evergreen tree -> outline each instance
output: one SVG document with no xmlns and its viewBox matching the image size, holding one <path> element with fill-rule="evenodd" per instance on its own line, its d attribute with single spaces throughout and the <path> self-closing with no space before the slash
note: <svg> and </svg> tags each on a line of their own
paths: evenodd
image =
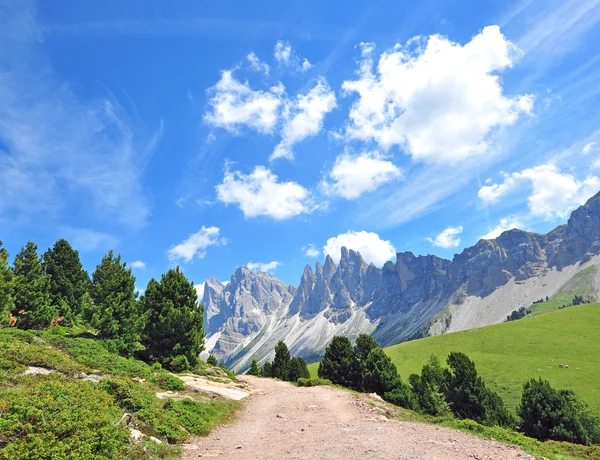
<svg viewBox="0 0 600 460">
<path fill-rule="evenodd" d="M 319 364 L 318 375 L 321 378 L 328 379 L 333 383 L 349 387 L 355 387 L 355 380 L 354 376 L 355 364 L 354 350 L 350 341 L 346 336 L 334 336 L 332 340 L 326 349 L 323 358 Z"/>
<path fill-rule="evenodd" d="M 272 372 L 272 364 L 269 362 L 265 362 L 261 369 L 261 373 L 262 377 L 273 377 Z"/>
<path fill-rule="evenodd" d="M 277 378 L 283 380 L 287 380 L 288 368 L 289 363 L 290 359 L 290 354 L 289 350 L 287 346 L 284 342 L 280 340 L 277 345 L 275 349 L 275 356 L 272 365 L 271 371 L 272 377 Z"/>
<path fill-rule="evenodd" d="M 257 361 L 254 358 L 251 363 L 251 366 L 247 373 L 248 375 L 259 376 L 260 376 L 260 372 Z"/>
<path fill-rule="evenodd" d="M 287 381 L 297 382 L 299 378 L 310 378 L 310 374 L 305 360 L 299 357 L 294 357 L 289 360 Z"/>
<path fill-rule="evenodd" d="M 64 239 L 60 239 L 44 254 L 42 263 L 46 274 L 50 277 L 50 291 L 52 302 L 58 309 L 59 316 L 63 317 L 65 324 L 70 325 L 78 314 L 82 313 L 84 309 L 88 308 L 90 299 L 89 295 L 90 281 L 88 274 L 83 268 L 77 251 Z"/>
<path fill-rule="evenodd" d="M 464 353 L 456 352 L 451 352 L 446 360 L 451 370 L 444 369 L 445 378 L 446 400 L 449 404 L 455 416 L 474 420 L 485 425 L 510 425 L 512 420 L 501 399 L 496 393 L 491 390 L 487 389 L 482 379 L 478 375 L 473 362 Z"/>
<path fill-rule="evenodd" d="M 14 301 L 13 297 L 14 293 L 14 278 L 13 273 L 9 264 L 9 255 L 6 249 L 2 247 L 2 241 L 0 241 L 0 324 L 11 325 L 8 316 L 13 311 L 14 305 Z"/>
<path fill-rule="evenodd" d="M 135 278 L 132 274 L 131 269 L 127 268 L 126 263 L 121 263 L 121 255 L 115 256 L 111 249 L 103 258 L 92 275 L 91 297 L 93 304 L 85 313 L 86 318 L 94 328 L 98 330 L 99 336 L 110 341 L 119 352 L 128 355 L 142 349 L 140 342 L 142 330 L 144 329 L 144 320 L 135 289 Z"/>
<path fill-rule="evenodd" d="M 450 409 L 445 399 L 445 386 L 444 371 L 437 357 L 432 355 L 428 363 L 424 365 L 420 375 L 416 374 L 412 374 L 409 379 L 420 408 L 424 413 L 435 416 L 445 416 L 451 413 Z"/>
<path fill-rule="evenodd" d="M 399 386 L 400 384 L 400 378 L 398 375 L 397 368 L 381 348 L 378 347 L 371 350 L 367 358 L 363 368 L 363 391 L 371 393 L 373 392 L 381 396 Z"/>
<path fill-rule="evenodd" d="M 30 241 L 17 255 L 14 262 L 14 301 L 12 314 L 16 319 L 16 327 L 24 329 L 41 329 L 50 326 L 52 321 L 57 315 L 57 310 L 51 303 L 49 278 L 45 275 L 37 253 L 37 245 Z"/>
<path fill-rule="evenodd" d="M 557 390 L 551 387 L 550 383 L 541 379 L 532 379 L 524 384 L 521 402 L 517 409 L 517 413 L 522 419 L 521 428 L 525 435 L 544 441 L 548 440 L 565 441 L 583 444 L 600 443 L 600 426 L 597 418 L 593 416 L 589 408 L 576 397 L 575 393 L 570 390 Z"/>
<path fill-rule="evenodd" d="M 160 283 L 153 279 L 149 282 L 141 301 L 146 319 L 146 324 L 142 337 L 142 343 L 145 349 L 140 355 L 150 362 L 158 362 L 168 366 L 170 362 L 181 355 L 186 357 L 190 366 L 196 366 L 199 361 L 199 355 L 204 348 L 203 306 L 198 303 L 198 295 L 193 283 L 186 278 L 178 266 L 162 275 Z"/>
<path fill-rule="evenodd" d="M 209 355 L 208 359 L 207 360 L 207 364 L 211 365 L 216 367 L 218 363 L 217 358 L 213 355 Z"/>
</svg>

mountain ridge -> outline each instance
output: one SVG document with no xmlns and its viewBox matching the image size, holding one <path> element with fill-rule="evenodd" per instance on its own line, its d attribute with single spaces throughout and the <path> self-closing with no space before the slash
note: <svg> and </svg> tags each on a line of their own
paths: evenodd
<svg viewBox="0 0 600 460">
<path fill-rule="evenodd" d="M 343 247 L 337 266 L 329 255 L 314 267 L 306 264 L 297 289 L 264 272 L 253 272 L 246 267 L 237 268 L 227 286 L 213 278 L 206 281 L 203 299 L 209 352 L 226 361 L 235 371 L 246 367 L 252 357 L 262 363 L 271 356 L 275 344 L 280 338 L 286 342 L 294 354 L 310 359 L 320 356 L 333 334 L 344 334 L 353 339 L 360 333 L 371 333 L 384 347 L 413 337 L 502 321 L 505 316 L 535 295 L 543 297 L 554 293 L 572 276 L 585 266 L 600 264 L 600 192 L 572 212 L 568 222 L 543 235 L 516 229 L 507 230 L 495 239 L 480 240 L 449 260 L 433 255 L 416 255 L 409 251 L 397 253 L 395 262 L 389 261 L 379 268 L 364 261 L 359 252 Z M 594 291 L 600 284 L 600 280 L 595 280 Z"/>
</svg>

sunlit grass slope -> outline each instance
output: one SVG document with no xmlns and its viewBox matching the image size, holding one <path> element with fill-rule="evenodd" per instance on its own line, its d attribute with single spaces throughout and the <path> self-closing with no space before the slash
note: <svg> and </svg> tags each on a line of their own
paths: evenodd
<svg viewBox="0 0 600 460">
<path fill-rule="evenodd" d="M 532 377 L 541 377 L 549 381 L 557 388 L 574 390 L 600 415 L 600 304 L 588 304 L 568 308 L 519 320 L 466 331 L 425 338 L 392 346 L 385 350 L 397 366 L 402 378 L 406 380 L 411 373 L 418 373 L 432 353 L 444 360 L 450 351 L 462 351 L 474 360 L 480 373 L 489 385 L 499 393 L 511 408 L 515 408 L 520 399 L 522 382 Z M 314 364 L 309 367 L 312 375 L 316 375 L 318 364 Z M 560 363 L 569 368 L 558 367 Z"/>
</svg>

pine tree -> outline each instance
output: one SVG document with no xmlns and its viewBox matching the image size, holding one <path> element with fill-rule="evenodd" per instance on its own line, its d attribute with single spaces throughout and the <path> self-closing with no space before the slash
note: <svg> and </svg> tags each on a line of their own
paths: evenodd
<svg viewBox="0 0 600 460">
<path fill-rule="evenodd" d="M 260 376 L 260 372 L 257 361 L 254 358 L 251 363 L 251 366 L 247 373 L 248 375 L 259 376 Z"/>
<path fill-rule="evenodd" d="M 275 356 L 273 361 L 272 366 L 271 372 L 273 377 L 283 380 L 287 380 L 288 368 L 289 363 L 290 359 L 290 354 L 289 350 L 287 346 L 284 342 L 280 340 L 277 345 L 275 349 Z"/>
<path fill-rule="evenodd" d="M 40 329 L 48 327 L 57 315 L 57 310 L 51 303 L 49 278 L 45 275 L 37 253 L 37 245 L 31 241 L 17 254 L 14 263 L 14 302 L 11 314 L 16 318 L 16 327 L 24 329 Z"/>
<path fill-rule="evenodd" d="M 135 278 L 132 274 L 131 269 L 127 268 L 125 263 L 121 263 L 121 255 L 115 257 L 112 250 L 105 255 L 93 274 L 92 279 L 91 296 L 93 304 L 85 313 L 91 325 L 98 330 L 100 337 L 109 340 L 119 352 L 128 355 L 143 348 L 140 343 L 141 333 L 144 328 L 144 318 L 142 314 L 135 290 Z"/>
<path fill-rule="evenodd" d="M 351 342 L 346 336 L 334 336 L 332 340 L 325 350 L 324 356 L 319 365 L 318 374 L 319 378 L 329 379 L 333 383 L 354 388 L 355 386 L 355 370 L 356 366 L 354 352 Z"/>
<path fill-rule="evenodd" d="M 8 316 L 13 311 L 14 303 L 13 294 L 14 296 L 14 278 L 13 273 L 9 264 L 9 255 L 6 249 L 2 247 L 2 241 L 0 241 L 0 324 L 11 325 Z"/>
<path fill-rule="evenodd" d="M 185 356 L 192 367 L 199 363 L 199 355 L 204 348 L 203 305 L 198 303 L 198 297 L 194 284 L 185 277 L 181 270 L 177 267 L 162 275 L 160 282 L 151 279 L 142 299 L 142 305 L 147 319 L 142 342 L 145 348 L 141 355 L 145 359 L 152 362 L 158 361 L 162 364 L 167 365 L 179 356 Z"/>
<path fill-rule="evenodd" d="M 287 380 L 294 382 L 297 382 L 299 378 L 310 378 L 310 374 L 305 360 L 299 357 L 294 357 L 290 359 L 288 366 L 288 371 Z"/>
<path fill-rule="evenodd" d="M 269 362 L 265 362 L 262 367 L 261 369 L 261 373 L 262 377 L 273 377 L 272 372 L 272 364 Z"/>
<path fill-rule="evenodd" d="M 397 369 L 391 360 L 380 347 L 371 350 L 362 368 L 363 372 L 363 391 L 371 393 L 371 391 L 381 396 L 400 385 L 400 379 L 398 375 Z"/>
<path fill-rule="evenodd" d="M 88 308 L 90 300 L 89 296 L 90 280 L 80 261 L 79 254 L 66 240 L 60 239 L 44 254 L 42 263 L 46 274 L 50 277 L 50 291 L 52 302 L 58 309 L 58 314 L 62 317 L 65 324 L 70 325 L 76 316 Z"/>
<path fill-rule="evenodd" d="M 207 364 L 211 365 L 216 367 L 218 363 L 217 358 L 213 355 L 209 355 L 208 359 L 207 360 Z"/>
</svg>

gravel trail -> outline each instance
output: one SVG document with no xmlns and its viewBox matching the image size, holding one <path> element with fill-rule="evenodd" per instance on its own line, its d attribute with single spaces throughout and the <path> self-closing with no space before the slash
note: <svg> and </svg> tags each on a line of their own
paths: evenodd
<svg viewBox="0 0 600 460">
<path fill-rule="evenodd" d="M 366 403 L 362 394 L 358 399 L 355 393 L 330 387 L 297 388 L 286 382 L 243 376 L 253 393 L 245 402 L 245 406 L 234 423 L 217 428 L 208 437 L 195 439 L 185 445 L 183 459 L 213 458 L 222 459 L 316 459 L 340 460 L 345 459 L 433 459 L 452 460 L 475 459 L 484 460 L 533 459 L 518 447 L 480 439 L 452 429 L 390 419 L 385 416 L 385 404 L 378 409 Z"/>
</svg>

